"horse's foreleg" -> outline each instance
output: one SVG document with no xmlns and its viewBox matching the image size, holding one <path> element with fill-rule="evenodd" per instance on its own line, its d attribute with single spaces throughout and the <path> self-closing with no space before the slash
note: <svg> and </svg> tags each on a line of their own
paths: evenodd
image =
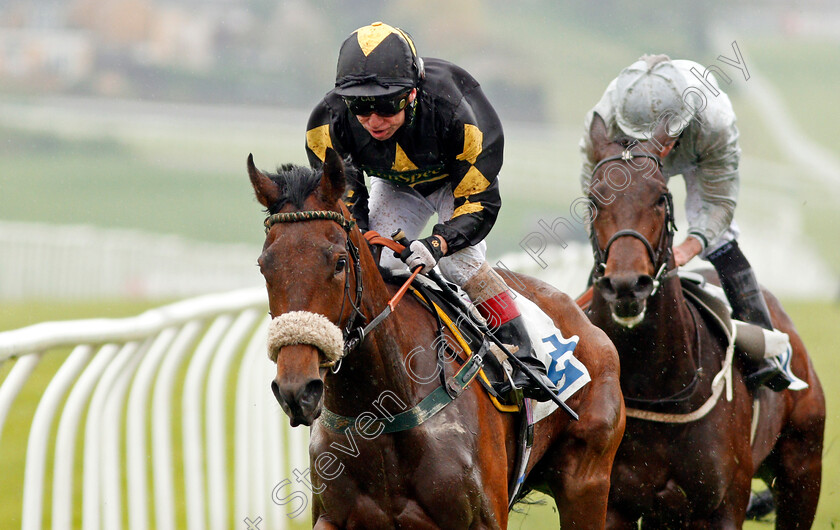
<svg viewBox="0 0 840 530">
<path fill-rule="evenodd" d="M 728 487 L 720 504 L 707 517 L 689 521 L 685 527 L 694 530 L 708 529 L 733 530 L 741 529 L 744 523 L 746 515 L 746 508 L 749 501 L 750 493 L 751 478 L 746 470 L 739 470 Z"/>
<path fill-rule="evenodd" d="M 776 506 L 776 529 L 803 528 L 810 528 L 816 513 L 821 484 L 821 468 L 822 438 L 821 433 L 811 432 L 784 432 L 774 451 L 777 457 L 776 478 L 773 487 Z"/>
<path fill-rule="evenodd" d="M 624 427 L 623 414 L 619 418 L 615 414 L 597 415 L 581 414 L 581 423 L 576 425 L 577 435 L 569 443 L 563 444 L 556 450 L 558 465 L 546 474 L 557 504 L 561 525 L 564 530 L 571 528 L 603 528 L 606 522 L 608 497 L 610 488 L 610 476 L 613 462 Z"/>
<path fill-rule="evenodd" d="M 558 509 L 561 526 L 564 530 L 570 528 L 603 528 L 606 520 L 607 498 L 609 491 L 609 469 L 590 472 L 583 476 L 575 474 L 564 476 L 559 488 L 551 485 Z"/>
</svg>

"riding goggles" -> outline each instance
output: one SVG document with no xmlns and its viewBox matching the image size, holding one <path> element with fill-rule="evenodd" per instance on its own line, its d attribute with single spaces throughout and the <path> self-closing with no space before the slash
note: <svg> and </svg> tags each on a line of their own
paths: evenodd
<svg viewBox="0 0 840 530">
<path fill-rule="evenodd" d="M 369 116 L 374 113 L 380 116 L 387 117 L 395 115 L 406 108 L 411 90 L 390 96 L 344 96 L 343 98 L 351 113 L 358 116 Z"/>
</svg>

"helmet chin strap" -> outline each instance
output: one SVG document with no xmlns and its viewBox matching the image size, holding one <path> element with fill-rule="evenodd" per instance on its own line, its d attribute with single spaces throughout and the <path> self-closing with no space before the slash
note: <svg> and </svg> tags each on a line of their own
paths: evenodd
<svg viewBox="0 0 840 530">
<path fill-rule="evenodd" d="M 415 87 L 413 90 L 413 94 L 410 98 L 409 103 L 405 109 L 406 115 L 405 126 L 412 126 L 416 113 L 418 98 L 417 96 L 418 92 L 418 88 Z"/>
</svg>

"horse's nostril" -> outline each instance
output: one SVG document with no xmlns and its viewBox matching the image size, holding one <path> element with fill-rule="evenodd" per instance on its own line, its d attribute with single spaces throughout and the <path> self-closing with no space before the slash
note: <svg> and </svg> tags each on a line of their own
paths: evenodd
<svg viewBox="0 0 840 530">
<path fill-rule="evenodd" d="M 639 297 L 643 298 L 648 296 L 653 290 L 654 282 L 652 277 L 648 275 L 643 275 L 638 277 L 634 289 L 634 293 Z"/>
<path fill-rule="evenodd" d="M 610 278 L 608 277 L 603 277 L 597 281 L 597 287 L 605 296 L 610 295 L 615 296 L 615 288 Z"/>
<path fill-rule="evenodd" d="M 615 277 L 604 277 L 597 281 L 597 286 L 607 301 L 614 301 L 622 299 L 632 299 L 641 300 L 646 298 L 651 294 L 654 284 L 653 279 L 648 275 L 624 275 Z"/>
<path fill-rule="evenodd" d="M 276 380 L 272 380 L 271 385 L 271 389 L 277 401 L 282 405 L 284 404 L 284 401 L 281 395 L 278 383 L 277 384 Z"/>
<path fill-rule="evenodd" d="M 315 407 L 319 402 L 323 393 L 323 382 L 319 379 L 313 379 L 303 386 L 303 387 L 298 394 L 298 400 L 302 407 Z"/>
</svg>

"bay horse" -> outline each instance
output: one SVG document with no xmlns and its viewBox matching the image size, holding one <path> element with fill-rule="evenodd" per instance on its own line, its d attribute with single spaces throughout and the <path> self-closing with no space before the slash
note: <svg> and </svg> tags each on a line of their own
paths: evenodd
<svg viewBox="0 0 840 530">
<path fill-rule="evenodd" d="M 754 475 L 766 481 L 777 505 L 776 529 L 809 528 L 814 518 L 820 491 L 825 411 L 824 393 L 802 341 L 777 299 L 764 290 L 774 325 L 789 335 L 793 349 L 792 370 L 810 386 L 806 390 L 775 392 L 761 387 L 753 397 L 745 384 L 737 360 L 731 367 L 731 401 L 725 396 L 726 377 L 716 377 L 732 360 L 724 332 L 684 296 L 671 251 L 673 239 L 673 204 L 659 161 L 673 142 L 660 127 L 651 140 L 634 145 L 609 138 L 603 119 L 596 114 L 589 131 L 596 157 L 590 197 L 596 212 L 590 231 L 596 262 L 594 291 L 588 313 L 591 320 L 608 334 L 619 351 L 622 389 L 627 409 L 626 433 L 614 461 L 607 527 L 617 529 L 636 528 L 640 517 L 644 528 L 742 528 Z"/>
<path fill-rule="evenodd" d="M 266 283 L 272 320 L 293 319 L 305 328 L 307 318 L 317 322 L 314 334 L 274 351 L 277 372 L 271 387 L 292 425 L 311 425 L 310 454 L 313 500 L 312 513 L 314 528 L 406 528 L 499 529 L 507 527 L 509 492 L 516 450 L 514 415 L 499 413 L 478 383 L 467 387 L 454 401 L 421 424 L 395 432 L 383 432 L 380 419 L 414 406 L 441 387 L 438 378 L 418 380 L 413 374 L 433 374 L 439 367 L 433 345 L 439 328 L 434 317 L 415 297 L 405 296 L 399 306 L 336 365 L 334 360 L 344 338 L 382 312 L 398 288 L 384 281 L 373 255 L 341 199 L 345 189 L 345 165 L 336 152 L 328 148 L 323 166 L 316 170 L 287 164 L 271 175 L 258 170 L 249 155 L 247 167 L 257 199 L 269 212 L 264 247 L 258 262 Z M 548 492 L 555 498 L 563 528 L 604 528 L 610 471 L 624 427 L 624 412 L 618 379 L 618 357 L 606 335 L 590 323 L 571 298 L 535 279 L 518 276 L 522 294 L 541 306 L 564 334 L 580 336 L 575 354 L 590 371 L 591 381 L 569 399 L 568 404 L 580 414 L 577 422 L 560 410 L 536 424 L 526 486 Z M 353 428 L 342 431 L 324 420 L 327 413 L 353 420 Z M 454 361 L 443 366 L 449 377 L 460 367 Z M 420 346 L 429 355 L 408 355 Z"/>
</svg>

